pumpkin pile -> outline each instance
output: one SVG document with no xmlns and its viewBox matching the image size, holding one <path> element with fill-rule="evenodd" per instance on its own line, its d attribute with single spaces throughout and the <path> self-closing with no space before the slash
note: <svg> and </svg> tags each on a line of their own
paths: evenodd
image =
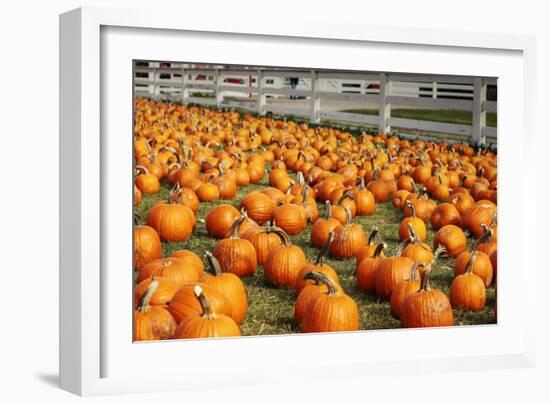
<svg viewBox="0 0 550 403">
<path fill-rule="evenodd" d="M 382 328 L 443 326 L 496 323 L 497 227 L 497 156 L 492 151 L 474 148 L 466 144 L 403 139 L 395 135 L 355 133 L 332 127 L 311 127 L 307 123 L 137 98 L 134 110 L 134 335 L 136 341 L 307 332 L 353 331 Z"/>
</svg>

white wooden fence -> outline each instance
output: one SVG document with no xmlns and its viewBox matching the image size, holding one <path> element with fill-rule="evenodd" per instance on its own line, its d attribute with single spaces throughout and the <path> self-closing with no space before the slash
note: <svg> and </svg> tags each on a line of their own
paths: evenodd
<svg viewBox="0 0 550 403">
<path fill-rule="evenodd" d="M 314 123 L 328 120 L 376 127 L 384 133 L 397 128 L 405 132 L 409 130 L 453 134 L 475 143 L 485 138 L 497 138 L 497 128 L 486 126 L 486 112 L 497 112 L 497 102 L 487 100 L 487 85 L 496 85 L 496 78 L 456 76 L 361 72 L 314 70 L 300 70 L 257 68 L 200 68 L 183 65 L 179 67 L 163 67 L 158 63 L 149 63 L 149 67 L 134 67 L 134 80 L 135 96 L 212 106 L 222 108 L 238 108 L 261 114 L 269 113 L 294 115 L 310 119 Z M 472 125 L 445 123 L 392 117 L 391 110 L 396 107 L 472 111 Z M 345 106 L 352 104 L 378 107 L 378 116 L 340 111 L 351 108 Z M 292 89 L 287 80 L 292 77 L 299 78 L 298 85 Z M 323 109 L 323 101 L 333 102 L 332 108 Z M 276 103 L 270 99 L 281 99 L 289 101 Z M 301 102 L 294 102 L 298 98 L 302 98 Z"/>
</svg>

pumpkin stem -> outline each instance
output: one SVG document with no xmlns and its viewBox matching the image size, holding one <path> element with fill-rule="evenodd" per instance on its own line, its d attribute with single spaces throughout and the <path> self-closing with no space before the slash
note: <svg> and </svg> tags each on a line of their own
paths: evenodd
<svg viewBox="0 0 550 403">
<path fill-rule="evenodd" d="M 326 242 L 325 242 L 318 255 L 315 264 L 318 265 L 322 265 L 324 258 L 328 252 L 330 244 L 331 244 L 334 239 L 334 231 L 330 231 L 329 235 Z"/>
<path fill-rule="evenodd" d="M 137 165 L 135 166 L 136 170 L 141 170 L 147 175 L 151 174 L 150 173 L 149 171 L 145 166 L 141 165 Z"/>
<path fill-rule="evenodd" d="M 241 216 L 236 219 L 230 228 L 230 234 L 231 232 L 230 238 L 233 239 L 239 239 L 239 232 L 240 226 L 247 218 L 247 217 L 246 213 L 242 213 Z"/>
<path fill-rule="evenodd" d="M 297 181 L 298 185 L 304 185 L 305 183 L 304 177 L 302 172 L 300 170 L 297 174 Z"/>
<path fill-rule="evenodd" d="M 417 281 L 417 276 L 420 271 L 420 267 L 426 268 L 423 262 L 415 262 L 411 267 L 410 275 L 408 281 L 413 282 Z"/>
<path fill-rule="evenodd" d="M 359 189 L 362 191 L 366 190 L 365 181 L 364 177 L 362 175 L 360 179 Z"/>
<path fill-rule="evenodd" d="M 143 225 L 143 219 L 141 215 L 138 212 L 134 212 L 134 224 L 139 227 Z"/>
<path fill-rule="evenodd" d="M 276 226 L 272 226 L 270 227 L 266 227 L 263 232 L 270 233 L 274 233 L 280 237 L 283 243 L 283 246 L 288 247 L 292 246 L 292 243 L 289 236 L 288 235 L 282 228 Z"/>
<path fill-rule="evenodd" d="M 149 310 L 150 308 L 150 302 L 152 297 L 154 293 L 158 287 L 159 283 L 157 279 L 153 277 L 149 286 L 146 291 L 141 298 L 138 306 L 137 309 L 140 312 L 145 312 Z"/>
<path fill-rule="evenodd" d="M 475 251 L 473 251 L 470 255 L 465 269 L 465 273 L 463 273 L 469 275 L 473 274 L 473 265 L 477 257 L 477 252 Z"/>
<path fill-rule="evenodd" d="M 344 208 L 346 216 L 346 226 L 350 226 L 352 223 L 352 215 L 350 209 L 346 206 L 344 206 Z"/>
<path fill-rule="evenodd" d="M 338 292 L 332 280 L 327 276 L 323 273 L 318 271 L 310 271 L 303 276 L 304 280 L 310 280 L 310 279 L 315 281 L 319 284 L 323 284 L 327 286 L 328 290 L 328 296 L 337 296 Z"/>
<path fill-rule="evenodd" d="M 387 246 L 385 243 L 381 243 L 377 245 L 373 254 L 373 258 L 379 258 L 382 252 Z"/>
<path fill-rule="evenodd" d="M 379 231 L 379 229 L 377 226 L 373 226 L 370 234 L 368 238 L 367 245 L 372 245 L 374 242 L 374 240 Z"/>
<path fill-rule="evenodd" d="M 408 222 L 407 225 L 413 243 L 415 243 L 415 244 L 420 242 L 420 238 L 419 238 L 418 234 L 410 222 Z"/>
<path fill-rule="evenodd" d="M 301 194 L 304 203 L 307 199 L 307 193 L 309 186 L 310 185 L 304 184 L 302 189 Z"/>
<path fill-rule="evenodd" d="M 351 189 L 346 189 L 337 201 L 336 204 L 339 205 L 347 198 L 351 200 L 353 200 L 355 199 L 355 195 L 353 193 Z"/>
<path fill-rule="evenodd" d="M 407 200 L 406 203 L 406 204 L 409 208 L 411 212 L 411 216 L 414 218 L 416 218 L 416 212 L 413 204 L 411 200 Z"/>
<path fill-rule="evenodd" d="M 216 317 L 215 313 L 212 311 L 211 306 L 206 296 L 205 295 L 201 286 L 197 284 L 197 285 L 194 286 L 194 293 L 200 304 L 202 309 L 202 315 L 200 315 L 204 318 L 211 319 L 215 319 Z"/>
<path fill-rule="evenodd" d="M 430 287 L 429 286 L 429 276 L 432 269 L 432 265 L 428 265 L 420 274 L 421 278 L 421 283 L 420 288 L 418 292 L 420 292 L 429 291 Z"/>
<path fill-rule="evenodd" d="M 402 253 L 404 249 L 408 244 L 410 242 L 410 238 L 406 238 L 399 244 L 395 252 L 395 256 L 401 256 Z"/>
<path fill-rule="evenodd" d="M 205 251 L 205 255 L 211 268 L 214 273 L 215 276 L 221 275 L 223 272 L 220 264 L 217 258 L 209 251 Z"/>
<path fill-rule="evenodd" d="M 331 218 L 332 212 L 332 206 L 329 200 L 328 199 L 325 203 L 326 207 L 326 214 L 325 219 L 327 220 Z"/>
<path fill-rule="evenodd" d="M 225 174 L 223 167 L 223 165 L 221 161 L 220 161 L 217 166 L 217 167 L 219 171 L 221 176 L 224 176 Z"/>
</svg>

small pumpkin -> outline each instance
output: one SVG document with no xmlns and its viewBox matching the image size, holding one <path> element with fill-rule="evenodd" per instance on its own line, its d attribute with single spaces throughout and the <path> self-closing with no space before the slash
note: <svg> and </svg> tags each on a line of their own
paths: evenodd
<svg viewBox="0 0 550 403">
<path fill-rule="evenodd" d="M 301 232 L 307 226 L 307 215 L 305 209 L 301 205 L 291 204 L 285 204 L 274 207 L 272 216 L 277 226 L 283 229 L 288 235 L 295 235 Z"/>
<path fill-rule="evenodd" d="M 327 286 L 327 292 L 321 292 L 314 295 L 308 304 L 303 316 L 301 327 L 302 332 L 308 333 L 313 332 L 352 331 L 359 329 L 359 312 L 356 302 L 338 287 L 334 283 L 331 279 L 322 273 L 317 271 L 313 271 L 304 276 L 305 280 L 314 279 Z"/>
<path fill-rule="evenodd" d="M 325 203 L 326 207 L 326 212 L 324 218 L 316 220 L 311 229 L 310 237 L 312 246 L 316 248 L 321 248 L 326 242 L 328 238 L 330 232 L 332 232 L 336 227 L 340 225 L 340 222 L 332 217 L 332 207 L 330 201 L 327 200 Z"/>
<path fill-rule="evenodd" d="M 141 165 L 137 165 L 136 168 L 137 170 L 141 170 L 144 172 L 137 175 L 135 179 L 135 184 L 140 191 L 145 194 L 155 194 L 160 192 L 160 184 L 159 180 L 156 175 L 151 174 L 145 166 Z"/>
<path fill-rule="evenodd" d="M 335 270 L 330 266 L 324 263 L 325 257 L 328 252 L 330 244 L 334 238 L 334 234 L 335 233 L 331 232 L 325 244 L 318 254 L 315 262 L 308 262 L 300 271 L 297 276 L 295 287 L 296 295 L 299 295 L 302 290 L 308 285 L 315 283 L 311 280 L 305 280 L 304 277 L 308 272 L 314 271 L 318 271 L 328 276 L 331 280 L 337 284 L 339 284 L 338 276 Z"/>
<path fill-rule="evenodd" d="M 146 225 L 142 225 L 142 221 L 140 216 L 136 214 L 134 220 L 135 220 L 134 231 L 134 266 L 138 271 L 147 263 L 153 260 L 160 258 L 162 254 L 162 248 L 160 238 L 157 232 L 151 227 Z"/>
<path fill-rule="evenodd" d="M 356 207 L 356 214 L 360 216 L 371 215 L 375 213 L 376 209 L 376 201 L 373 194 L 368 190 L 366 189 L 365 184 L 364 177 L 360 177 L 360 186 L 353 191 L 354 195 L 354 199 Z"/>
<path fill-rule="evenodd" d="M 426 238 L 426 226 L 423 220 L 417 217 L 414 205 L 411 200 L 406 200 L 406 205 L 410 210 L 410 216 L 403 219 L 400 224 L 399 229 L 399 237 L 401 241 L 409 238 L 412 234 L 410 231 L 409 224 L 415 230 L 416 234 L 420 241 L 424 241 Z"/>
<path fill-rule="evenodd" d="M 447 256 L 456 257 L 461 253 L 465 251 L 467 244 L 467 240 L 465 235 L 461 228 L 455 225 L 450 224 L 444 226 L 438 230 L 434 237 L 434 247 L 437 248 L 441 245 L 445 247 Z"/>
<path fill-rule="evenodd" d="M 472 253 L 466 251 L 457 256 L 454 269 L 455 273 L 455 277 L 465 273 L 469 266 L 472 272 L 483 280 L 485 287 L 488 287 L 491 283 L 493 279 L 493 269 L 490 258 L 483 252 L 475 249 Z"/>
<path fill-rule="evenodd" d="M 250 241 L 240 238 L 239 233 L 239 227 L 246 218 L 245 216 L 242 216 L 234 222 L 231 228 L 231 237 L 220 240 L 214 249 L 213 254 L 219 262 L 223 272 L 232 273 L 240 277 L 251 276 L 255 274 L 257 265 L 256 252 Z"/>
<path fill-rule="evenodd" d="M 139 283 L 146 279 L 154 277 L 163 277 L 171 280 L 180 285 L 192 284 L 198 280 L 200 275 L 195 266 L 191 265 L 187 261 L 173 257 L 172 257 L 153 260 L 143 266 L 139 273 L 137 281 Z"/>
<path fill-rule="evenodd" d="M 169 278 L 157 277 L 152 278 L 148 278 L 137 284 L 134 290 L 134 304 L 137 306 L 153 281 L 157 281 L 158 284 L 149 302 L 150 305 L 167 305 L 179 289 L 180 286 L 175 282 Z"/>
<path fill-rule="evenodd" d="M 182 322 L 186 318 L 193 315 L 202 313 L 203 311 L 201 305 L 197 299 L 194 291 L 196 284 L 191 285 L 186 285 L 181 287 L 168 304 L 168 309 L 178 324 Z M 201 289 L 208 299 L 214 312 L 232 317 L 232 307 L 230 302 L 223 294 L 207 285 L 202 284 Z"/>
<path fill-rule="evenodd" d="M 240 206 L 246 210 L 249 217 L 261 225 L 270 220 L 275 204 L 271 198 L 265 194 L 258 191 L 253 191 L 245 196 L 241 201 Z"/>
<path fill-rule="evenodd" d="M 396 284 L 390 298 L 390 304 L 391 312 L 395 317 L 399 319 L 401 315 L 402 307 L 404 301 L 407 296 L 418 291 L 420 288 L 420 279 L 419 275 L 420 269 L 423 269 L 425 265 L 421 262 L 415 262 L 411 268 L 409 278 L 401 281 Z"/>
<path fill-rule="evenodd" d="M 486 300 L 486 284 L 482 278 L 475 274 L 473 268 L 477 258 L 478 254 L 474 252 L 469 258 L 465 269 L 463 273 L 456 276 L 451 284 L 450 293 L 450 301 L 453 308 L 476 312 L 484 309 Z"/>
<path fill-rule="evenodd" d="M 374 293 L 376 289 L 376 275 L 380 261 L 381 263 L 383 251 L 386 246 L 383 242 L 377 245 L 372 256 L 368 256 L 359 261 L 356 268 L 356 276 L 358 288 L 367 293 Z"/>
<path fill-rule="evenodd" d="M 175 339 L 205 338 L 220 337 L 236 337 L 241 335 L 239 327 L 232 318 L 215 310 L 212 305 L 210 300 L 205 294 L 201 286 L 195 285 L 193 292 L 200 305 L 200 313 L 195 313 L 188 316 L 180 322 L 174 334 Z"/>
<path fill-rule="evenodd" d="M 344 259 L 354 257 L 359 253 L 360 249 L 366 242 L 366 236 L 361 226 L 352 223 L 351 211 L 346 207 L 345 209 L 346 215 L 346 224 L 338 226 L 334 230 L 334 240 L 330 245 L 330 251 L 333 257 Z"/>
<path fill-rule="evenodd" d="M 385 300 L 389 300 L 392 292 L 397 283 L 410 277 L 410 268 L 415 263 L 411 258 L 400 256 L 393 256 L 391 257 L 382 258 L 378 264 L 375 276 L 375 286 L 376 294 L 381 298 Z"/>
<path fill-rule="evenodd" d="M 432 268 L 431 266 L 422 271 L 420 288 L 418 291 L 408 295 L 403 301 L 400 316 L 402 326 L 406 328 L 428 327 L 453 326 L 453 311 L 449 299 L 442 291 L 435 289 L 431 289 L 429 285 L 429 276 Z"/>
<path fill-rule="evenodd" d="M 161 240 L 167 242 L 180 242 L 190 238 L 196 223 L 196 218 L 192 210 L 188 207 L 180 204 L 174 203 L 170 195 L 166 202 L 161 202 L 155 205 L 150 211 L 147 218 L 147 224 L 156 230 Z"/>
<path fill-rule="evenodd" d="M 232 317 L 238 325 L 243 323 L 248 310 L 248 300 L 245 288 L 240 278 L 232 273 L 224 273 L 217 259 L 208 251 L 205 253 L 209 263 L 212 274 L 208 273 L 204 274 L 200 279 L 200 283 L 205 284 L 224 295 L 230 302 L 232 309 Z"/>
<path fill-rule="evenodd" d="M 224 238 L 233 224 L 242 214 L 234 207 L 228 204 L 220 204 L 208 212 L 205 219 L 206 228 L 208 233 L 218 239 Z"/>
<path fill-rule="evenodd" d="M 137 341 L 163 340 L 172 338 L 177 326 L 176 322 L 170 313 L 166 310 L 164 306 L 151 305 L 150 302 L 158 286 L 158 280 L 154 279 L 149 285 L 146 292 L 143 295 L 134 313 L 134 340 Z"/>
<path fill-rule="evenodd" d="M 182 261 L 194 267 L 200 275 L 204 272 L 204 265 L 202 259 L 192 251 L 183 249 L 173 251 L 171 257 L 177 258 Z"/>
<path fill-rule="evenodd" d="M 306 258 L 302 249 L 297 246 L 293 245 L 289 237 L 284 230 L 278 227 L 269 227 L 268 231 L 276 233 L 280 237 L 282 241 L 281 245 L 271 250 L 267 257 L 264 267 L 264 274 L 267 280 L 273 284 L 278 286 L 289 287 L 295 287 L 297 276 L 306 263 Z"/>
<path fill-rule="evenodd" d="M 366 245 L 362 246 L 356 256 L 356 269 L 362 260 L 368 257 L 373 257 L 376 251 L 379 244 L 375 244 L 375 238 L 379 232 L 379 228 L 377 226 L 373 226 L 371 232 L 368 237 Z M 380 256 L 384 256 L 383 250 L 380 252 Z"/>
</svg>

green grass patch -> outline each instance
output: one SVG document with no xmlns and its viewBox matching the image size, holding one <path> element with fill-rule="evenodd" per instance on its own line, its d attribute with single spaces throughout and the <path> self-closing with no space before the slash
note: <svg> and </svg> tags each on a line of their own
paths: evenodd
<svg viewBox="0 0 550 403">
<path fill-rule="evenodd" d="M 264 335 L 299 333 L 299 328 L 293 321 L 295 294 L 294 289 L 283 289 L 274 287 L 265 281 L 262 267 L 258 267 L 255 276 L 243 279 L 249 298 L 249 311 L 241 330 L 243 335 Z M 357 290 L 355 276 L 355 259 L 347 260 L 337 260 L 329 257 L 326 262 L 337 271 L 344 290 L 357 302 L 360 312 L 361 329 L 367 330 L 400 328 L 400 321 L 391 316 L 389 303 L 378 299 L 375 295 L 369 295 Z M 387 255 L 393 254 L 399 243 L 398 227 L 402 217 L 401 212 L 389 203 L 379 204 L 374 215 L 354 218 L 354 222 L 361 225 L 368 234 L 373 226 L 378 226 L 380 231 L 377 240 L 386 242 L 388 246 Z M 163 256 L 168 256 L 174 251 L 180 249 L 190 249 L 202 257 L 208 268 L 204 255 L 205 250 L 212 250 L 219 241 L 209 236 L 203 223 L 197 221 L 197 226 L 191 238 L 183 242 L 173 243 L 163 243 Z M 454 310 L 455 325 L 475 325 L 496 323 L 493 313 L 495 301 L 494 287 L 487 289 L 487 306 L 482 312 L 468 313 Z M 440 289 L 448 295 L 454 272 L 448 269 L 454 267 L 454 259 L 441 259 L 433 270 L 430 283 L 433 288 Z M 224 203 L 235 205 L 249 192 L 267 187 L 267 174 L 260 184 L 247 186 L 239 188 L 237 197 L 232 200 L 221 200 L 210 203 L 201 203 L 197 215 L 197 219 L 204 219 L 206 215 L 214 206 Z M 159 200 L 168 198 L 169 186 L 163 182 L 160 194 L 143 196 L 143 201 L 134 209 L 145 218 L 153 205 Z M 310 236 L 311 224 L 301 233 L 292 237 L 292 242 L 301 247 L 310 261 L 314 259 L 319 251 L 310 246 Z M 428 229 L 427 243 L 432 245 L 434 232 Z M 323 215 L 323 206 L 319 205 L 320 211 Z"/>
<path fill-rule="evenodd" d="M 448 123 L 471 125 L 472 123 L 472 112 L 467 111 L 451 110 L 421 109 L 392 109 L 391 113 L 392 117 L 399 118 Z M 341 111 L 343 112 L 369 115 L 378 116 L 378 109 L 349 109 Z M 487 112 L 487 127 L 496 127 L 497 121 L 497 113 Z"/>
</svg>

